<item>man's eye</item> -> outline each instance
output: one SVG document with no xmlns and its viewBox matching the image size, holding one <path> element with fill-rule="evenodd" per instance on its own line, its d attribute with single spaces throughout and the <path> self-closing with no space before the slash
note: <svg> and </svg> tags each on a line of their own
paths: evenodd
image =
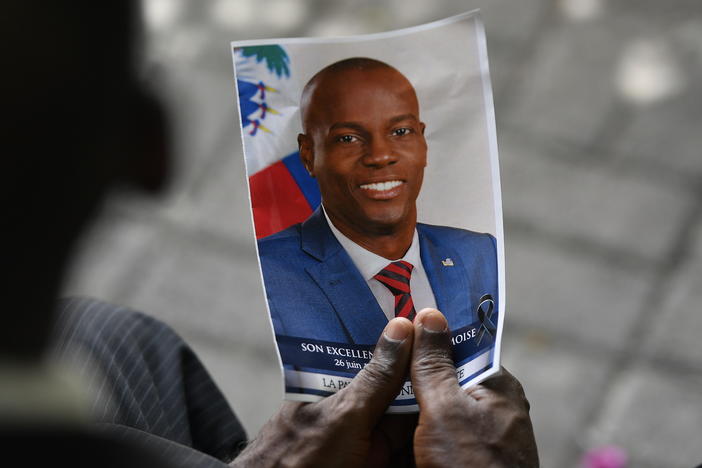
<svg viewBox="0 0 702 468">
<path fill-rule="evenodd" d="M 352 143 L 357 141 L 358 140 L 355 136 L 351 135 L 341 135 L 337 140 L 338 142 L 345 143 Z"/>
<path fill-rule="evenodd" d="M 398 136 L 404 136 L 412 132 L 413 131 L 409 128 L 405 127 L 401 128 L 399 128 L 394 130 L 393 133 L 393 135 Z"/>
</svg>

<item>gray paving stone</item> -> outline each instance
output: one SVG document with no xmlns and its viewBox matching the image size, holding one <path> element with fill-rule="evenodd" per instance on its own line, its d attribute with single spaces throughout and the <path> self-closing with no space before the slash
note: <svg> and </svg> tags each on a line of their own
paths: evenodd
<svg viewBox="0 0 702 468">
<path fill-rule="evenodd" d="M 481 16 L 485 25 L 493 94 L 498 128 L 500 128 L 509 103 L 509 91 L 514 83 L 514 77 L 519 76 L 522 64 L 532 49 L 533 39 L 542 33 L 545 13 L 549 7 L 548 3 L 541 0 L 532 0 L 524 2 L 502 1 L 494 1 L 488 0 L 478 2 L 474 5 L 481 9 Z"/>
<path fill-rule="evenodd" d="M 636 112 L 629 127 L 624 130 L 614 145 L 616 151 L 625 157 L 624 162 L 631 164 L 641 160 L 655 164 L 660 170 L 673 169 L 685 174 L 702 174 L 702 150 L 700 146 L 700 123 L 702 119 L 702 108 L 698 103 L 702 98 L 702 88 L 696 93 L 689 91 L 675 99 L 647 107 Z"/>
<path fill-rule="evenodd" d="M 610 2 L 609 8 L 613 11 L 619 14 L 624 14 L 641 17 L 651 22 L 660 22 L 669 23 L 692 18 L 702 18 L 702 4 L 697 0 L 674 0 L 663 4 L 656 0 L 619 0 L 615 2 Z"/>
<path fill-rule="evenodd" d="M 693 244 L 692 255 L 698 258 L 702 258 L 702 220 L 699 220 L 693 232 Z"/>
<path fill-rule="evenodd" d="M 657 79 L 676 83 L 669 93 L 648 104 L 635 105 L 630 108 L 631 120 L 624 125 L 621 134 L 615 139 L 614 148 L 622 157 L 622 164 L 646 163 L 659 172 L 672 170 L 693 177 L 702 173 L 702 160 L 699 146 L 698 123 L 702 115 L 697 104 L 702 98 L 702 5 L 697 1 L 695 9 L 686 1 L 673 2 L 665 7 L 646 1 L 632 13 L 638 15 L 658 9 L 656 24 L 660 24 L 655 33 L 643 37 L 643 45 L 649 49 L 649 65 L 657 64 L 657 69 L 647 70 L 655 85 Z"/>
<path fill-rule="evenodd" d="M 140 220 L 118 215 L 113 212 L 107 212 L 97 220 L 83 237 L 77 247 L 67 272 L 67 277 L 62 288 L 62 295 L 77 295 L 88 296 L 110 301 L 120 302 L 121 287 L 127 275 L 139 275 L 139 258 L 155 235 L 155 227 Z"/>
<path fill-rule="evenodd" d="M 215 44 L 215 49 L 205 50 L 192 58 L 199 60 L 205 57 L 209 59 L 214 56 L 207 54 L 216 51 L 217 43 L 226 52 L 231 41 L 240 40 L 287 37 L 292 37 L 298 35 L 298 31 L 308 22 L 311 14 L 319 14 L 319 10 L 326 8 L 323 2 L 315 0 L 223 0 L 225 1 L 191 2 L 186 2 L 191 10 L 186 21 L 188 27 L 203 30 L 211 44 Z M 231 60 L 228 65 L 231 72 Z"/>
<path fill-rule="evenodd" d="M 569 457 L 569 447 L 580 443 L 580 426 L 588 409 L 599 396 L 599 390 L 605 377 L 607 362 L 599 360 L 585 354 L 574 352 L 567 347 L 555 346 L 549 342 L 538 341 L 516 336 L 510 333 L 506 335 L 503 341 L 503 365 L 521 381 L 531 405 L 531 415 L 537 441 L 542 468 L 561 468 L 563 461 Z M 572 460 L 575 467 L 577 460 Z"/>
<path fill-rule="evenodd" d="M 172 173 L 166 195 L 161 203 L 164 209 L 170 209 L 186 198 L 199 189 L 198 184 L 208 182 L 202 178 L 218 160 L 231 156 L 222 152 L 223 141 L 229 134 L 236 134 L 237 124 L 235 110 L 235 97 L 230 60 L 229 74 L 217 73 L 195 67 L 188 68 L 181 64 L 166 64 L 163 73 L 169 78 L 161 85 L 161 91 L 170 121 L 170 136 L 173 154 Z"/>
<path fill-rule="evenodd" d="M 301 33 L 305 36 L 344 36 L 373 33 L 413 26 L 440 18 L 436 9 L 431 5 L 425 2 L 412 0 L 401 5 L 396 1 L 391 1 L 380 3 L 367 0 L 360 0 L 353 3 L 341 1 L 326 1 L 319 4 L 315 14 L 310 16 L 308 24 Z M 449 4 L 441 6 L 444 12 L 450 11 L 449 15 L 457 13 Z"/>
<path fill-rule="evenodd" d="M 230 57 L 226 57 L 229 61 L 230 75 L 189 68 L 183 69 L 176 67 L 169 68 L 168 72 L 172 82 L 168 89 L 167 104 L 174 118 L 172 134 L 176 151 L 179 174 L 184 177 L 190 175 L 195 178 L 205 169 L 209 158 L 225 157 L 215 150 L 220 144 L 221 139 L 237 128 L 234 114 L 236 103 Z"/>
<path fill-rule="evenodd" d="M 557 138 L 588 145 L 599 133 L 608 115 L 613 109 L 618 97 L 614 84 L 614 74 L 623 48 L 629 38 L 646 31 L 648 24 L 624 17 L 614 17 L 605 14 L 597 20 L 575 24 L 565 23 L 548 31 L 544 34 L 528 67 L 514 91 L 515 101 L 508 120 L 512 126 L 545 138 Z"/>
<path fill-rule="evenodd" d="M 507 286 L 507 306 L 505 326 L 535 330 L 546 335 L 576 337 L 579 341 L 610 349 L 621 349 L 626 345 L 624 341 L 637 317 L 650 284 L 651 272 L 639 269 L 627 269 L 608 264 L 604 260 L 576 250 L 566 251 L 536 239 L 510 235 L 506 240 Z"/>
<path fill-rule="evenodd" d="M 250 439 L 256 436 L 261 427 L 277 410 L 282 402 L 283 394 L 282 376 L 274 350 L 256 351 L 246 347 L 219 347 L 205 340 L 190 338 L 186 333 L 185 337 L 196 352 L 227 399 L 245 428 Z"/>
<path fill-rule="evenodd" d="M 509 115 L 509 106 L 510 102 L 508 89 L 511 85 L 512 80 L 518 69 L 515 62 L 514 51 L 514 47 L 511 43 L 492 40 L 488 35 L 488 46 L 490 74 L 498 133 L 503 126 L 505 116 Z"/>
<path fill-rule="evenodd" d="M 500 148 L 504 212 L 507 219 L 522 220 L 542 230 L 600 244 L 624 253 L 628 253 L 659 262 L 668 254 L 679 225 L 695 200 L 681 188 L 663 186 L 628 173 L 615 173 L 608 171 L 606 166 L 569 164 L 565 159 L 573 156 L 574 151 L 566 146 L 551 148 L 535 145 L 503 132 L 499 142 Z M 541 157 L 546 150 L 556 157 Z"/>
<path fill-rule="evenodd" d="M 336 1 L 325 1 L 323 11 L 312 17 L 310 27 L 305 33 L 309 35 L 345 35 L 378 32 L 417 25 L 480 8 L 482 17 L 488 32 L 488 41 L 493 37 L 506 41 L 518 41 L 526 39 L 534 30 L 547 3 L 543 0 L 532 0 L 517 2 L 506 0 L 480 0 L 467 3 L 462 0 L 447 0 L 436 4 L 419 0 L 392 0 L 381 3 L 370 0 L 358 1 L 351 3 L 341 0 Z"/>
<path fill-rule="evenodd" d="M 516 2 L 509 0 L 479 0 L 471 4 L 481 9 L 481 15 L 485 25 L 488 44 L 493 39 L 503 42 L 508 42 L 515 46 L 531 38 L 535 31 L 541 24 L 543 17 L 547 14 L 547 10 L 550 6 L 550 2 L 542 0 L 531 0 Z M 458 7 L 466 8 L 466 3 L 461 0 L 456 0 L 452 3 Z"/>
<path fill-rule="evenodd" d="M 700 375 L 682 375 L 662 370 L 638 366 L 624 374 L 617 380 L 612 391 L 605 400 L 598 419 L 589 432 L 588 437 L 590 446 L 614 444 L 626 449 L 634 460 L 645 460 L 653 466 L 690 468 L 702 462 L 702 447 L 698 442 L 699 429 L 702 425 L 702 398 L 700 391 L 702 380 Z"/>
<path fill-rule="evenodd" d="M 234 246 L 209 244 L 207 238 L 196 237 L 191 239 L 160 239 L 150 246 L 153 250 L 148 274 L 129 299 L 130 304 L 163 320 L 182 332 L 186 330 L 226 342 L 244 344 L 254 349 L 266 349 L 274 345 L 260 280 L 260 275 L 252 244 L 251 250 Z"/>
<path fill-rule="evenodd" d="M 192 229 L 208 232 L 227 238 L 236 239 L 248 244 L 253 248 L 254 231 L 252 225 L 248 191 L 243 159 L 238 133 L 230 132 L 231 138 L 226 138 L 223 146 L 217 150 L 222 153 L 221 160 L 211 166 L 210 171 L 203 173 L 200 180 L 189 194 L 181 199 L 179 203 L 169 214 L 172 219 Z"/>
<path fill-rule="evenodd" d="M 650 355 L 681 361 L 702 370 L 702 341 L 700 337 L 702 330 L 702 257 L 690 259 L 674 277 L 668 291 L 659 291 L 665 299 L 662 303 L 660 310 L 656 311 L 651 326 L 654 327 L 651 340 L 647 343 L 646 350 Z"/>
</svg>

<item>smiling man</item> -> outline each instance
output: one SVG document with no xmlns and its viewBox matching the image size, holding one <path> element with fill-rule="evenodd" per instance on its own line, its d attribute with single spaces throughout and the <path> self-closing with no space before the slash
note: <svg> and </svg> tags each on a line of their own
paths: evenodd
<svg viewBox="0 0 702 468">
<path fill-rule="evenodd" d="M 276 334 L 355 344 L 374 344 L 389 319 L 399 315 L 413 320 L 417 311 L 427 307 L 438 307 L 447 317 L 451 329 L 456 330 L 476 322 L 476 309 L 487 300 L 495 308 L 497 299 L 497 264 L 494 238 L 490 235 L 454 228 L 417 223 L 416 201 L 421 189 L 427 160 L 427 145 L 415 90 L 406 77 L 388 64 L 369 58 L 350 58 L 327 66 L 310 79 L 302 92 L 301 109 L 303 133 L 298 136 L 299 152 L 304 165 L 319 184 L 323 205 L 304 222 L 259 241 L 259 251 L 268 300 Z"/>
</svg>

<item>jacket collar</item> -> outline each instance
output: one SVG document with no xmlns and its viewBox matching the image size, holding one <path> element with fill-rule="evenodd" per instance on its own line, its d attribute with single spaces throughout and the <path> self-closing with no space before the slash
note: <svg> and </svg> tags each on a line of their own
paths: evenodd
<svg viewBox="0 0 702 468">
<path fill-rule="evenodd" d="M 308 266 L 306 270 L 328 299 L 344 329 L 347 338 L 351 343 L 371 345 L 375 344 L 380 334 L 387 323 L 387 319 L 365 281 L 342 246 L 333 235 L 320 208 L 318 208 L 301 226 L 301 249 L 319 261 L 319 263 Z"/>
<path fill-rule="evenodd" d="M 322 261 L 338 252 L 342 247 L 336 239 L 330 229 L 325 218 L 321 204 L 306 221 L 302 222 L 301 231 L 301 247 L 303 251 L 320 261 Z"/>
</svg>

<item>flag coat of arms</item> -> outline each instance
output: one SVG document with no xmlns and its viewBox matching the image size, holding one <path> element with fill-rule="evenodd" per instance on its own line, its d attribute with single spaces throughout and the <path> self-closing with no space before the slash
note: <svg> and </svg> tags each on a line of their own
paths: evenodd
<svg viewBox="0 0 702 468">
<path fill-rule="evenodd" d="M 301 162 L 296 145 L 296 137 L 299 126 L 299 87 L 294 86 L 298 81 L 291 75 L 290 58 L 281 45 L 262 45 L 258 46 L 234 47 L 233 52 L 237 72 L 236 83 L 242 133 L 247 156 L 247 168 L 255 228 L 257 238 L 268 236 L 306 219 L 320 204 L 320 193 L 316 182 L 308 173 Z"/>
</svg>

